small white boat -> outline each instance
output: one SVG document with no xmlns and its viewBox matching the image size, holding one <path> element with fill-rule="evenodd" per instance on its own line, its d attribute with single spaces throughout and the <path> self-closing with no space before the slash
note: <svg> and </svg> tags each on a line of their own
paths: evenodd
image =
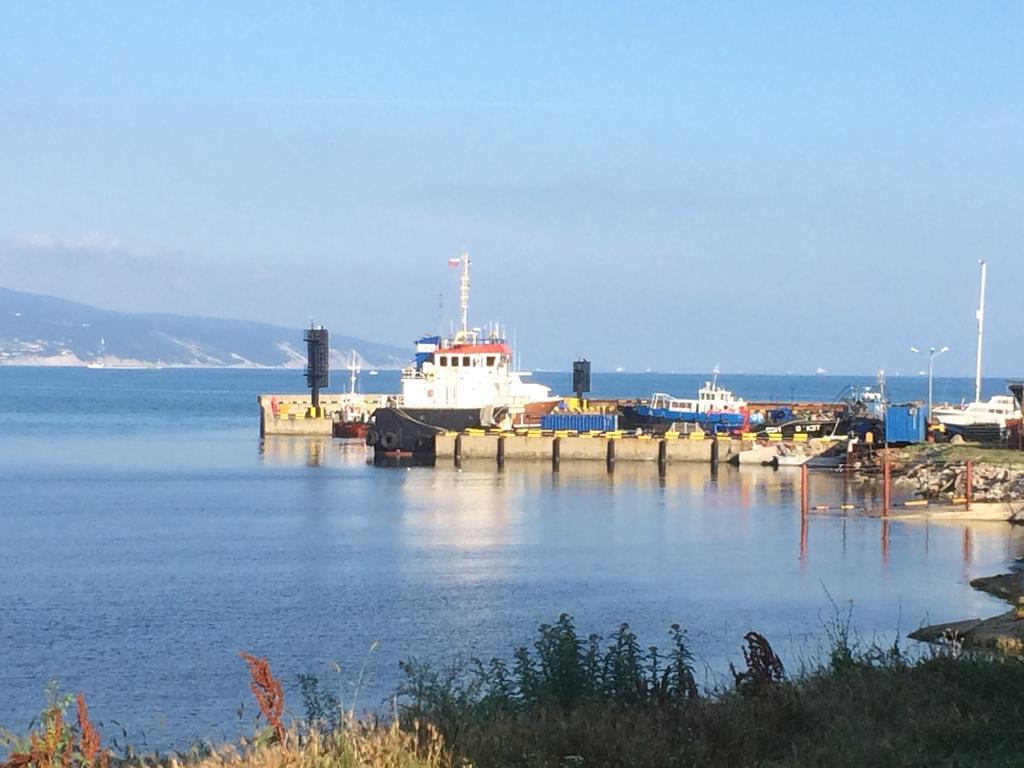
<svg viewBox="0 0 1024 768">
<path fill-rule="evenodd" d="M 778 467 L 797 466 L 801 466 L 807 463 L 812 457 L 808 455 L 795 453 L 789 454 L 784 454 L 780 452 L 776 458 L 776 463 Z"/>
<path fill-rule="evenodd" d="M 987 402 L 972 402 L 957 406 L 938 406 L 933 408 L 933 416 L 942 423 L 948 426 L 970 426 L 982 424 L 997 424 L 1001 429 L 1005 427 L 1006 419 L 1018 416 L 1019 412 L 1013 397 L 1004 395 L 992 396 Z"/>
</svg>

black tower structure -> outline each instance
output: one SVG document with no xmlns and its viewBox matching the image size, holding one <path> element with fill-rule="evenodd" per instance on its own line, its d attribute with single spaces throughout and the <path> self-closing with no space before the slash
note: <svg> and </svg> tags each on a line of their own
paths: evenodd
<svg viewBox="0 0 1024 768">
<path fill-rule="evenodd" d="M 591 388 L 591 364 L 589 360 L 583 359 L 573 361 L 573 382 L 572 387 L 582 408 L 584 394 L 590 392 Z"/>
<path fill-rule="evenodd" d="M 307 366 L 305 374 L 308 388 L 311 390 L 312 406 L 318 416 L 320 413 L 320 390 L 329 387 L 329 334 L 327 329 L 323 327 L 316 328 L 311 326 L 304 334 L 304 339 L 307 345 Z"/>
</svg>

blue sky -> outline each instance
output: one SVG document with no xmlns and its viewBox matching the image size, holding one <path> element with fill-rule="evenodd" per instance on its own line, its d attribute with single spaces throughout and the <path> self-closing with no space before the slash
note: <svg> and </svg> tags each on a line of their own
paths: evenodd
<svg viewBox="0 0 1024 768">
<path fill-rule="evenodd" d="M 303 325 L 312 316 L 338 332 L 403 345 L 455 317 L 456 277 L 445 261 L 467 247 L 474 258 L 473 318 L 514 327 L 524 365 L 557 368 L 584 354 L 603 369 L 763 371 L 912 372 L 920 367 L 908 346 L 951 346 L 936 371 L 973 374 L 977 258 L 990 264 L 985 369 L 991 375 L 1022 375 L 1019 308 L 1024 264 L 1024 3 L 451 3 L 153 4 L 9 2 L 0 8 L 0 285 L 50 293 L 118 309 L 198 313 Z"/>
</svg>

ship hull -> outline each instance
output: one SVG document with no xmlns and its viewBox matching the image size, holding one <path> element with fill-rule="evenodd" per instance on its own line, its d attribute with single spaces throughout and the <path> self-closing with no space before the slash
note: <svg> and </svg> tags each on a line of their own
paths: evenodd
<svg viewBox="0 0 1024 768">
<path fill-rule="evenodd" d="M 334 423 L 333 428 L 333 436 L 337 438 L 364 440 L 370 427 L 369 423 L 364 421 L 339 421 Z"/>
<path fill-rule="evenodd" d="M 376 460 L 407 456 L 412 457 L 433 457 L 435 453 L 435 438 L 438 433 L 490 426 L 504 417 L 504 409 L 418 408 L 378 408 L 371 417 L 371 423 L 365 437 L 366 444 L 374 448 Z"/>
</svg>

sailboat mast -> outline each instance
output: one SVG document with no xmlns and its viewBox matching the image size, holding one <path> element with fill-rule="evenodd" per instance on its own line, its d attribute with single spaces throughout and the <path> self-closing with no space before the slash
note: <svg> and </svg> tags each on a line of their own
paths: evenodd
<svg viewBox="0 0 1024 768">
<path fill-rule="evenodd" d="M 464 338 L 468 331 L 468 311 L 469 299 L 470 277 L 469 269 L 470 265 L 468 251 L 463 253 L 461 258 L 462 264 L 462 271 L 460 287 L 461 330 Z"/>
<path fill-rule="evenodd" d="M 985 298 L 987 267 L 985 260 L 979 260 L 981 270 L 979 307 L 976 314 L 977 320 L 977 352 L 975 386 L 975 402 L 981 402 L 981 383 L 984 319 Z"/>
</svg>

